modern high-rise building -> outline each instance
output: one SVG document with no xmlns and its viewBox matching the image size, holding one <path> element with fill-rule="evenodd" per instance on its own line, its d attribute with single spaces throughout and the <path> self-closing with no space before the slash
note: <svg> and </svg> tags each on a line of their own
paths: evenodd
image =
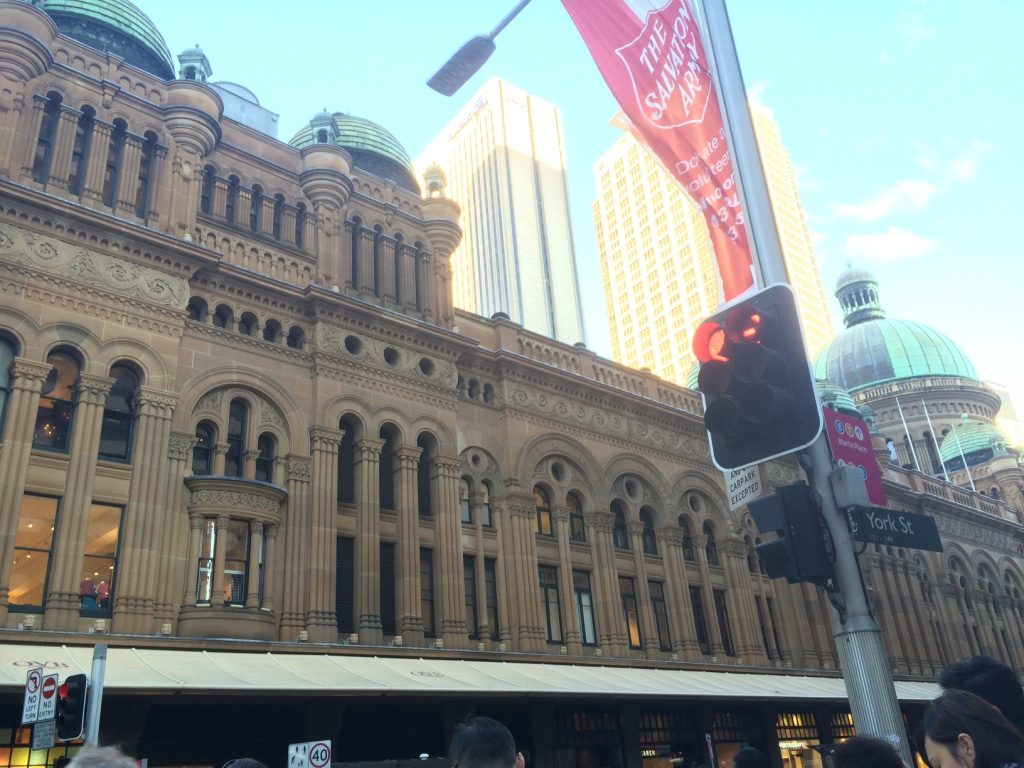
<svg viewBox="0 0 1024 768">
<path fill-rule="evenodd" d="M 684 384 L 693 362 L 690 344 L 695 326 L 718 305 L 718 286 L 711 245 L 704 218 L 685 190 L 631 134 L 625 133 L 595 164 L 597 195 L 593 208 L 614 359 L 625 364 L 648 369 L 666 379 Z M 754 105 L 752 112 L 786 264 L 799 306 L 809 353 L 814 356 L 833 336 L 831 320 L 798 195 L 793 169 L 770 112 Z"/>
<path fill-rule="evenodd" d="M 486 317 L 501 311 L 528 329 L 570 344 L 585 340 L 568 201 L 565 158 L 559 108 L 498 79 L 491 79 L 466 105 L 416 160 L 420 174 L 437 165 L 447 177 L 446 193 L 461 205 L 464 236 L 452 259 L 455 305 Z"/>
</svg>

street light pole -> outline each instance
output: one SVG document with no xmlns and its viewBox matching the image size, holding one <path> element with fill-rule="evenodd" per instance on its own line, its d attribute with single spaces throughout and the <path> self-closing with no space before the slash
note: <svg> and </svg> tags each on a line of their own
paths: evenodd
<svg viewBox="0 0 1024 768">
<path fill-rule="evenodd" d="M 514 19 L 531 0 L 520 0 L 487 36 L 476 35 L 465 44 L 426 82 L 430 88 L 446 96 L 451 96 L 481 68 L 495 50 L 494 38 Z"/>
</svg>

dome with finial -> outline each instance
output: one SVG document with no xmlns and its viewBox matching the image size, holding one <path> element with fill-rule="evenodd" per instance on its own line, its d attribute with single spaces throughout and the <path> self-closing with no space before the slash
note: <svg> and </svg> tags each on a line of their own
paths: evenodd
<svg viewBox="0 0 1024 768">
<path fill-rule="evenodd" d="M 299 130 L 289 143 L 299 149 L 319 143 L 332 143 L 347 150 L 352 157 L 354 166 L 378 177 L 391 180 L 407 190 L 420 194 L 411 159 L 395 136 L 374 122 L 358 117 L 339 112 L 331 113 L 324 109 L 312 119 L 309 124 Z"/>
<path fill-rule="evenodd" d="M 921 323 L 888 318 L 880 300 L 877 281 L 867 270 L 850 268 L 837 281 L 836 295 L 843 309 L 846 328 L 822 350 L 817 359 L 815 373 L 817 377 L 828 379 L 852 394 L 881 384 L 915 377 L 934 376 L 958 377 L 977 381 L 977 373 L 966 355 L 945 335 Z"/>
<path fill-rule="evenodd" d="M 963 469 L 965 464 L 970 467 L 985 463 L 996 457 L 1007 453 L 1007 439 L 993 424 L 980 421 L 970 421 L 965 414 L 961 419 L 961 423 L 955 426 L 943 439 L 939 448 L 939 458 L 947 470 L 952 471 Z"/>
<path fill-rule="evenodd" d="M 819 379 L 815 382 L 822 405 L 830 409 L 849 416 L 860 418 L 861 414 L 851 395 L 842 388 L 825 379 Z"/>
<path fill-rule="evenodd" d="M 110 52 L 121 57 L 131 65 L 165 80 L 173 79 L 175 75 L 173 60 L 163 37 L 151 20 L 128 0 L 35 0 L 35 4 L 53 19 L 61 34 L 103 52 Z"/>
</svg>

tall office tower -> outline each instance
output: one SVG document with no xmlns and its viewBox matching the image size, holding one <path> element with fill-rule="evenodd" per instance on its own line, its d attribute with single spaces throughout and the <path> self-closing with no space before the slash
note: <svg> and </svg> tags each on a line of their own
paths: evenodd
<svg viewBox="0 0 1024 768">
<path fill-rule="evenodd" d="M 694 360 L 690 346 L 695 326 L 718 305 L 718 286 L 706 223 L 692 199 L 647 150 L 627 132 L 595 164 L 597 195 L 593 208 L 614 359 L 637 368 L 647 368 L 664 378 L 686 385 Z M 790 279 L 796 294 L 811 359 L 832 337 L 832 324 L 799 199 L 791 164 L 769 111 L 753 105 L 754 122 Z"/>
<path fill-rule="evenodd" d="M 498 79 L 491 79 L 438 135 L 417 160 L 416 166 L 421 175 L 435 163 L 446 175 L 445 194 L 461 205 L 463 238 L 452 258 L 455 305 L 486 317 L 501 311 L 528 329 L 570 344 L 585 340 L 568 201 L 561 120 L 558 108 Z"/>
</svg>

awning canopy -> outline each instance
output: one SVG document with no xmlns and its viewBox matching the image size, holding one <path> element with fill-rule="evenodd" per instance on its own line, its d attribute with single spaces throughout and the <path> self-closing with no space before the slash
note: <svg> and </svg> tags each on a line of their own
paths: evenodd
<svg viewBox="0 0 1024 768">
<path fill-rule="evenodd" d="M 800 675 L 766 674 L 542 663 L 382 657 L 304 653 L 266 653 L 114 647 L 108 651 L 104 686 L 112 692 L 166 693 L 352 695 L 445 695 L 633 697 L 770 700 L 781 699 L 846 701 L 843 679 Z M 0 646 L 0 689 L 22 689 L 28 669 L 42 666 L 45 674 L 65 675 L 91 671 L 92 647 L 4 644 Z M 930 701 L 941 693 L 936 684 L 916 682 L 896 682 L 897 697 L 903 701 Z"/>
</svg>

